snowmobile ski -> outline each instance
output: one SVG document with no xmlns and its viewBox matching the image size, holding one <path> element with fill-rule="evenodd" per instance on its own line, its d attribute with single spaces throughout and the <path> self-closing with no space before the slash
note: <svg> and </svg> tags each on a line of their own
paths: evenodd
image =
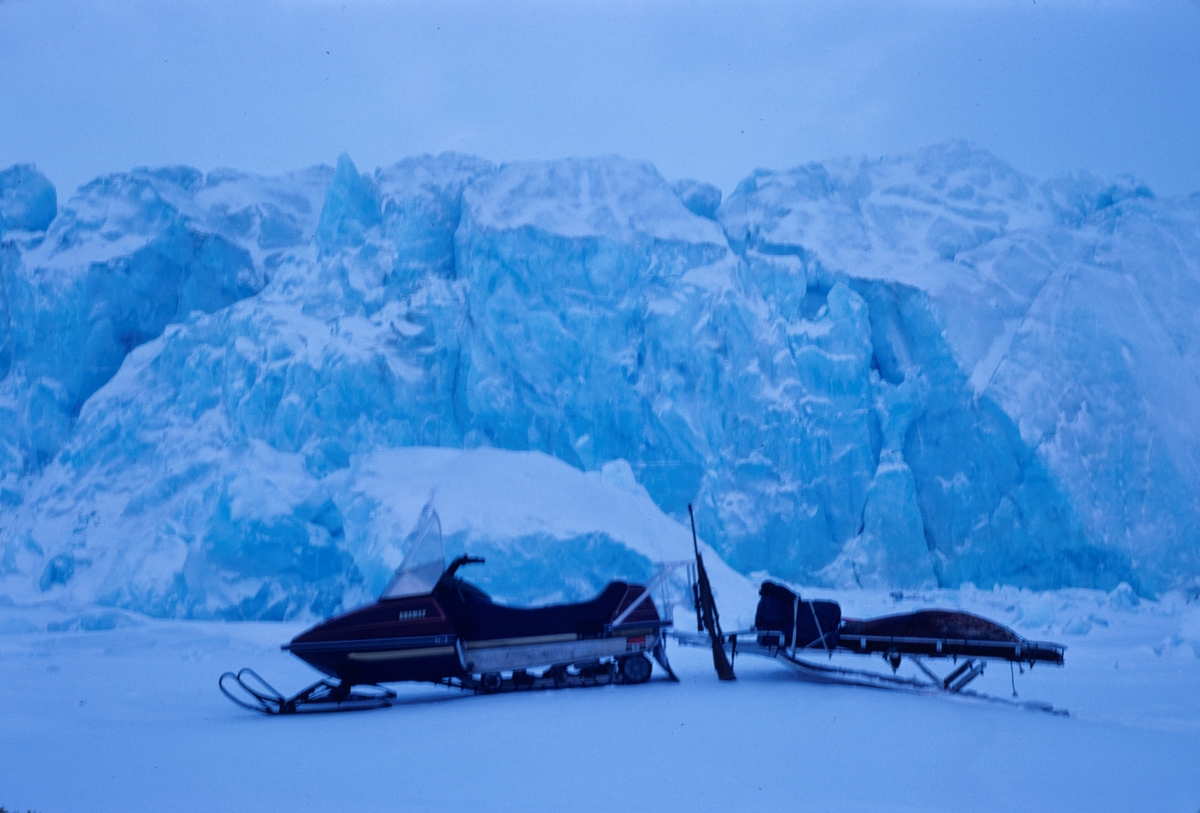
<svg viewBox="0 0 1200 813">
<path fill-rule="evenodd" d="M 282 714 L 356 710 L 388 707 L 396 696 L 394 692 L 378 686 L 361 687 L 357 692 L 353 687 L 327 680 L 318 681 L 290 698 L 285 697 L 250 668 L 244 668 L 237 673 L 227 672 L 219 678 L 219 688 L 234 703 L 250 710 L 272 715 Z"/>
</svg>

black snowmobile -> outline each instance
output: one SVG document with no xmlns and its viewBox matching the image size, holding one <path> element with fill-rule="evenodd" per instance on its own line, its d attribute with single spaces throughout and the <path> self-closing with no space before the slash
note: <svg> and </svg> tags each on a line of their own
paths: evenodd
<svg viewBox="0 0 1200 813">
<path fill-rule="evenodd" d="M 269 714 L 373 708 L 389 705 L 395 694 L 379 684 L 409 681 L 427 682 L 487 693 L 518 690 L 643 683 L 651 678 L 651 653 L 672 680 L 676 679 L 667 660 L 662 636 L 672 621 L 661 619 L 647 586 L 611 581 L 595 598 L 582 603 L 520 608 L 494 603 L 486 593 L 458 576 L 459 568 L 485 560 L 461 555 L 446 568 L 438 515 L 426 505 L 403 562 L 376 603 L 334 617 L 298 635 L 283 647 L 331 678 L 322 680 L 286 699 L 249 668 L 220 676 L 219 687 L 236 704 Z"/>
</svg>

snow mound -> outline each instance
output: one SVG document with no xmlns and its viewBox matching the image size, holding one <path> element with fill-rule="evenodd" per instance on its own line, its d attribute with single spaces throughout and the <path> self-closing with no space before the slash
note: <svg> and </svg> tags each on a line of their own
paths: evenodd
<svg viewBox="0 0 1200 813">
<path fill-rule="evenodd" d="M 441 518 L 448 558 L 465 552 L 486 557 L 487 566 L 474 568 L 469 578 L 502 601 L 530 604 L 589 599 L 613 579 L 648 582 L 658 562 L 689 559 L 693 552 L 690 531 L 662 513 L 617 462 L 588 474 L 541 453 L 411 447 L 354 456 L 347 467 L 321 478 L 308 473 L 302 457 L 255 441 L 240 449 L 209 449 L 204 464 L 181 469 L 163 456 L 140 464 L 140 476 L 120 487 L 48 495 L 40 507 L 42 538 L 60 536 L 71 540 L 49 559 L 36 586 L 9 577 L 5 586 L 20 604 L 51 601 L 69 607 L 98 604 L 164 616 L 230 619 L 319 618 L 376 599 L 407 551 L 402 547 L 425 502 L 431 499 Z M 753 613 L 754 588 L 705 547 L 716 591 Z M 19 562 L 37 544 L 27 536 L 24 550 L 11 546 L 5 557 Z"/>
</svg>

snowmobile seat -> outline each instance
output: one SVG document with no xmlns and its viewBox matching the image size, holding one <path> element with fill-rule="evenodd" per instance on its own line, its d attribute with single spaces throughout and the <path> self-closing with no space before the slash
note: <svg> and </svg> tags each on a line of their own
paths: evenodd
<svg viewBox="0 0 1200 813">
<path fill-rule="evenodd" d="M 594 598 L 585 602 L 528 608 L 511 607 L 496 603 L 480 589 L 456 577 L 448 583 L 440 584 L 435 594 L 439 603 L 458 629 L 461 637 L 467 640 L 493 640 L 564 634 L 600 635 L 613 617 L 630 587 L 624 582 L 612 581 Z"/>
<path fill-rule="evenodd" d="M 774 582 L 764 581 L 760 588 L 760 598 L 755 617 L 755 629 L 759 631 L 759 645 L 789 648 L 794 644 L 796 648 L 834 649 L 838 646 L 841 615 L 840 605 L 835 602 L 819 600 L 805 600 L 787 588 Z M 780 635 L 770 635 L 765 632 L 776 632 Z"/>
</svg>

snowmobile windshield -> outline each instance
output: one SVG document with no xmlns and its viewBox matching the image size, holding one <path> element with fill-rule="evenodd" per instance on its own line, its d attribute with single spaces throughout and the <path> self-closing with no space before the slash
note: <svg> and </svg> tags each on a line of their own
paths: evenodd
<svg viewBox="0 0 1200 813">
<path fill-rule="evenodd" d="M 380 599 L 390 599 L 413 595 L 421 595 L 431 593 L 445 569 L 445 558 L 439 517 L 430 504 L 426 504 L 413 530 L 409 535 L 406 555 L 382 594 Z"/>
</svg>

